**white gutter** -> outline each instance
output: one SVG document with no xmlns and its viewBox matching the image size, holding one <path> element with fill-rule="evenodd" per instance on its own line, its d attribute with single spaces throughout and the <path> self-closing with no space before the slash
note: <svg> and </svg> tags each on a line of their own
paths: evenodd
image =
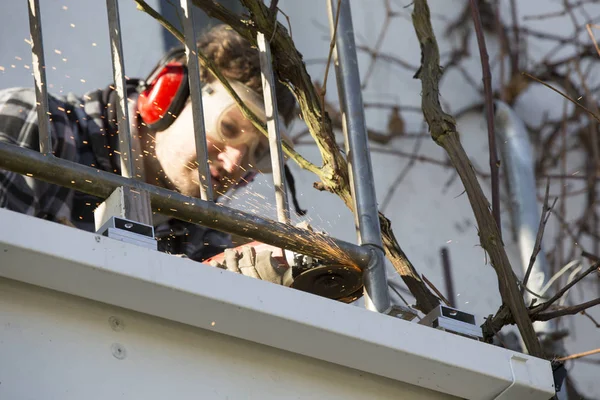
<svg viewBox="0 0 600 400">
<path fill-rule="evenodd" d="M 547 361 L 388 316 L 194 262 L 6 210 L 0 208 L 0 276 L 121 307 L 254 342 L 467 399 L 549 399 L 554 393 L 551 366 Z"/>
</svg>

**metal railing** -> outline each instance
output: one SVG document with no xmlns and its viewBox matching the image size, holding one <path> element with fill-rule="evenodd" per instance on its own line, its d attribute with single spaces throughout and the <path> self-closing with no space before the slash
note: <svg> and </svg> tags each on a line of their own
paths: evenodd
<svg viewBox="0 0 600 400">
<path fill-rule="evenodd" d="M 384 256 L 366 130 L 353 28 L 349 0 L 341 0 L 335 48 L 335 62 L 339 96 L 345 124 L 344 128 L 359 245 L 328 237 L 327 240 L 315 241 L 315 233 L 291 225 L 284 181 L 283 155 L 278 123 L 275 87 L 269 43 L 261 32 L 257 37 L 259 47 L 270 150 L 276 196 L 278 222 L 214 203 L 208 168 L 207 150 L 195 30 L 192 20 L 190 0 L 180 0 L 181 14 L 183 22 L 198 164 L 200 178 L 201 198 L 192 198 L 136 179 L 131 154 L 130 121 L 125 90 L 125 77 L 118 0 L 106 0 L 114 80 L 118 99 L 119 151 L 121 155 L 121 176 L 58 158 L 52 154 L 48 101 L 39 0 L 28 0 L 34 76 L 39 126 L 40 152 L 0 142 L 0 167 L 21 174 L 29 174 L 37 179 L 73 189 L 105 199 L 119 187 L 128 187 L 148 194 L 153 209 L 164 215 L 259 241 L 331 262 L 351 262 L 363 271 L 367 308 L 388 314 L 391 307 L 384 264 Z M 337 11 L 338 0 L 330 0 L 328 9 L 332 24 Z"/>
</svg>

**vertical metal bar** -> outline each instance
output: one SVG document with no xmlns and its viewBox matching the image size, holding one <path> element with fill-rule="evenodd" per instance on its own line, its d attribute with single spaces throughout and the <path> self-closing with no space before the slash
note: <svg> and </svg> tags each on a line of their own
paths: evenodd
<svg viewBox="0 0 600 400">
<path fill-rule="evenodd" d="M 49 107 L 45 69 L 45 60 L 43 46 L 43 41 L 40 9 L 38 0 L 28 0 L 30 30 L 32 51 L 32 65 L 34 76 L 35 88 L 37 107 L 40 152 L 46 155 L 52 153 L 52 140 L 50 132 L 50 126 L 48 113 Z"/>
<path fill-rule="evenodd" d="M 345 125 L 345 132 L 348 151 L 348 158 L 352 180 L 353 193 L 357 217 L 357 226 L 361 244 L 371 244 L 382 248 L 381 234 L 379 223 L 369 148 L 366 133 L 366 127 L 355 44 L 351 13 L 348 0 L 341 0 L 340 5 L 340 10 L 334 54 L 338 89 Z M 329 0 L 332 31 L 338 0 Z"/>
<path fill-rule="evenodd" d="M 343 115 L 344 128 L 351 181 L 351 189 L 354 202 L 355 220 L 358 232 L 359 244 L 372 246 L 373 251 L 373 263 L 366 269 L 364 278 L 367 295 L 367 308 L 375 311 L 387 313 L 391 308 L 386 275 L 383 249 L 370 155 L 368 144 L 357 57 L 350 5 L 349 0 L 329 0 L 328 4 L 331 33 L 336 39 L 334 58 L 340 103 Z M 338 27 L 335 26 L 335 16 L 337 12 L 338 1 L 340 5 Z"/>
<path fill-rule="evenodd" d="M 446 289 L 446 295 L 451 307 L 457 308 L 455 292 L 454 289 L 454 284 L 451 271 L 451 265 L 449 255 L 449 251 L 447 247 L 442 247 L 441 252 L 442 264 Z"/>
<path fill-rule="evenodd" d="M 111 46 L 111 52 L 114 80 L 119 102 L 117 109 L 117 113 L 119 134 L 119 148 L 121 163 L 121 175 L 125 177 L 130 178 L 135 176 L 131 146 L 128 104 L 127 95 L 125 88 L 126 83 L 125 79 L 122 43 L 118 4 L 118 0 L 106 0 L 107 7 L 109 31 Z"/>
<path fill-rule="evenodd" d="M 272 68 L 272 60 L 270 48 L 270 44 L 267 40 L 264 34 L 259 32 L 257 38 L 261 68 L 261 72 L 266 119 L 269 136 L 269 142 L 275 192 L 277 212 L 279 222 L 290 223 L 290 218 L 288 201 L 284 178 L 284 163 L 278 112 L 275 91 L 275 85 L 274 74 Z"/>
<path fill-rule="evenodd" d="M 182 10 L 185 41 L 185 50 L 188 72 L 193 120 L 199 179 L 200 193 L 202 200 L 213 201 L 213 192 L 210 169 L 208 162 L 208 153 L 201 91 L 200 72 L 197 51 L 196 33 L 194 24 L 191 4 L 191 0 L 181 0 L 180 5 Z"/>
</svg>

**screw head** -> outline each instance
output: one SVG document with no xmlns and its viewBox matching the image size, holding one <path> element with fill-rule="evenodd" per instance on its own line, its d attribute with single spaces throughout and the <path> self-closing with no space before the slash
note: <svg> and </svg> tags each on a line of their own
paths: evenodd
<svg viewBox="0 0 600 400">
<path fill-rule="evenodd" d="M 126 350 L 124 346 L 118 343 L 113 343 L 111 346 L 111 351 L 114 357 L 120 360 L 122 360 L 126 358 L 127 354 Z"/>
<path fill-rule="evenodd" d="M 114 331 L 120 331 L 124 330 L 125 325 L 123 320 L 115 316 L 111 316 L 108 321 L 111 327 Z"/>
</svg>

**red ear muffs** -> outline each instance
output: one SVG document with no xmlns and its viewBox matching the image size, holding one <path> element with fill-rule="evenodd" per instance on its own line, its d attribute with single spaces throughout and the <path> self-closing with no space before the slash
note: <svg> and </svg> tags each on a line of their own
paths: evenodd
<svg viewBox="0 0 600 400">
<path fill-rule="evenodd" d="M 184 106 L 189 95 L 189 87 L 187 69 L 185 65 L 179 62 L 171 62 L 159 68 L 146 82 L 148 86 L 140 93 L 137 103 L 137 108 L 143 121 L 149 128 L 159 131 L 166 129 L 180 113 Z"/>
</svg>

